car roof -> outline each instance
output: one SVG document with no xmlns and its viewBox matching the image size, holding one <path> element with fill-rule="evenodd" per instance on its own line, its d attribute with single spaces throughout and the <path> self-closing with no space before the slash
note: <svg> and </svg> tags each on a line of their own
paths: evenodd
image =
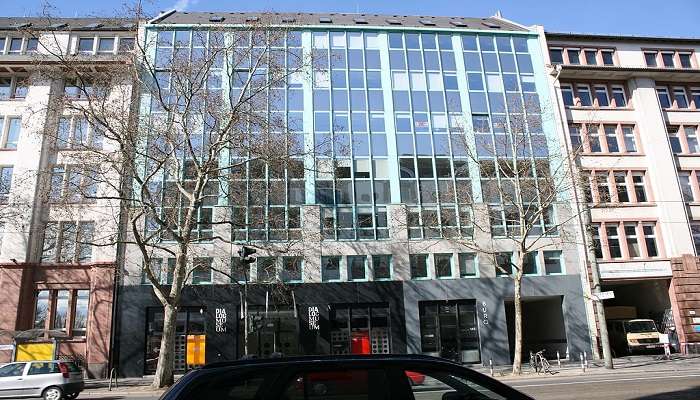
<svg viewBox="0 0 700 400">
<path fill-rule="evenodd" d="M 270 365 L 289 364 L 311 364 L 359 362 L 387 362 L 391 363 L 398 362 L 418 362 L 439 365 L 461 366 L 461 364 L 448 360 L 424 355 L 410 354 L 372 354 L 368 355 L 325 355 L 271 358 L 266 358 L 244 359 L 233 361 L 216 362 L 205 365 L 201 369 L 212 369 L 224 367 L 241 367 Z"/>
</svg>

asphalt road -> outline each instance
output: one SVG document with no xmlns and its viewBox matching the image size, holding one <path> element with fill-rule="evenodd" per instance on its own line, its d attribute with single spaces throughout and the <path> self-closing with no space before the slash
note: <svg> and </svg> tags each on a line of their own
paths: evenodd
<svg viewBox="0 0 700 400">
<path fill-rule="evenodd" d="M 646 372 L 633 374 L 562 377 L 553 376 L 542 379 L 531 379 L 519 382 L 507 382 L 512 386 L 528 394 L 536 399 L 555 400 L 593 399 L 598 400 L 693 400 L 700 399 L 700 373 L 696 371 L 685 373 L 674 371 L 666 372 Z"/>
<path fill-rule="evenodd" d="M 552 376 L 515 380 L 505 380 L 508 384 L 526 393 L 539 400 L 575 400 L 584 399 L 607 400 L 693 400 L 700 399 L 700 371 L 695 370 L 687 373 L 677 371 L 629 373 L 609 375 L 568 376 Z M 118 390 L 113 392 L 97 395 L 80 395 L 79 400 L 156 400 L 158 395 L 136 394 L 120 394 Z"/>
</svg>

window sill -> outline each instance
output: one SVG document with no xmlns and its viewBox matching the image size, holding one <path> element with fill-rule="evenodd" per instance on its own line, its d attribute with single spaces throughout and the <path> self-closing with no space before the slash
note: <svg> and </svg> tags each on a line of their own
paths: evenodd
<svg viewBox="0 0 700 400">
<path fill-rule="evenodd" d="M 17 150 L 16 148 L 0 148 L 0 152 L 18 151 Z"/>
<path fill-rule="evenodd" d="M 655 207 L 657 203 L 653 202 L 637 202 L 617 203 L 607 202 L 605 203 L 589 203 L 592 209 L 600 209 L 619 208 L 642 207 Z"/>
<path fill-rule="evenodd" d="M 641 152 L 629 153 L 621 153 L 619 152 L 615 153 L 605 152 L 607 153 L 601 152 L 584 152 L 579 155 L 582 156 L 586 156 L 586 157 L 590 156 L 597 157 L 603 156 L 607 156 L 622 157 L 620 156 L 629 157 L 627 156 L 634 157 L 641 157 L 645 156 L 645 154 Z"/>
<path fill-rule="evenodd" d="M 565 108 L 573 110 L 580 110 L 584 111 L 597 110 L 606 111 L 610 110 L 625 111 L 634 111 L 634 107 L 613 107 L 609 106 L 605 107 L 587 106 L 584 106 L 574 105 L 572 106 L 565 106 Z"/>
<path fill-rule="evenodd" d="M 597 258 L 597 263 L 618 263 L 622 264 L 623 263 L 646 262 L 670 261 L 670 259 L 665 257 L 645 258 L 630 258 L 624 259 L 620 258 L 612 259 L 605 259 Z"/>
<path fill-rule="evenodd" d="M 662 108 L 663 111 L 668 112 L 695 112 L 700 111 L 700 109 L 696 108 Z"/>
</svg>

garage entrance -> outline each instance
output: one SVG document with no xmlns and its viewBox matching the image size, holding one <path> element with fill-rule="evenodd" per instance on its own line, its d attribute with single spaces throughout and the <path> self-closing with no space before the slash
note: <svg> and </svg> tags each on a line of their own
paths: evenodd
<svg viewBox="0 0 700 400">
<path fill-rule="evenodd" d="M 655 280 L 631 281 L 609 282 L 604 282 L 602 286 L 602 291 L 613 291 L 615 295 L 615 299 L 604 300 L 604 305 L 606 309 L 613 307 L 625 307 L 631 311 L 634 310 L 634 314 L 633 318 L 651 319 L 655 321 L 657 326 L 662 333 L 673 324 L 673 320 L 667 321 L 671 308 L 669 293 L 670 279 L 659 279 Z M 612 319 L 616 316 L 614 312 L 610 316 L 606 315 L 606 319 Z"/>
<path fill-rule="evenodd" d="M 549 296 L 547 297 L 530 297 L 523 300 L 523 360 L 527 362 L 530 351 L 535 352 L 545 349 L 545 356 L 551 359 L 556 357 L 556 352 L 559 351 L 562 358 L 565 356 L 567 347 L 566 333 L 562 306 L 563 296 Z M 505 305 L 511 362 L 514 356 L 514 335 L 515 331 L 514 320 L 514 303 L 506 300 Z"/>
<path fill-rule="evenodd" d="M 678 343 L 674 325 L 669 294 L 670 279 L 653 279 L 649 280 L 603 282 L 602 291 L 614 291 L 615 299 L 604 300 L 607 321 L 625 319 L 649 319 L 653 320 L 658 331 L 669 335 L 669 339 L 672 349 L 678 352 Z M 614 332 L 610 332 L 612 344 Z M 609 331 L 612 324 L 608 323 Z"/>
</svg>

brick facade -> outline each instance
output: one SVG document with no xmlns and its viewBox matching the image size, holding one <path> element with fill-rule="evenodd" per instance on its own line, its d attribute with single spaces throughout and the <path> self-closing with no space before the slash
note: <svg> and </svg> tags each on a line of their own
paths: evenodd
<svg viewBox="0 0 700 400">
<path fill-rule="evenodd" d="M 671 300 L 681 348 L 684 353 L 690 352 L 695 353 L 700 352 L 700 257 L 696 257 L 688 255 L 673 260 L 672 264 L 673 272 L 673 277 L 670 289 Z"/>
<path fill-rule="evenodd" d="M 114 280 L 114 264 L 97 264 L 81 265 L 3 264 L 0 267 L 0 303 L 4 305 L 4 312 L 0 314 L 0 330 L 4 332 L 0 337 L 0 344 L 12 344 L 12 332 L 33 329 L 35 302 L 35 293 L 40 290 L 90 289 L 88 306 L 87 333 L 84 338 L 63 338 L 58 341 L 57 355 L 75 357 L 85 362 L 85 367 L 90 377 L 107 377 L 109 364 Z M 0 363 L 10 361 L 13 352 L 4 349 L 0 354 Z M 54 310 L 50 308 L 47 319 L 52 320 Z"/>
</svg>

